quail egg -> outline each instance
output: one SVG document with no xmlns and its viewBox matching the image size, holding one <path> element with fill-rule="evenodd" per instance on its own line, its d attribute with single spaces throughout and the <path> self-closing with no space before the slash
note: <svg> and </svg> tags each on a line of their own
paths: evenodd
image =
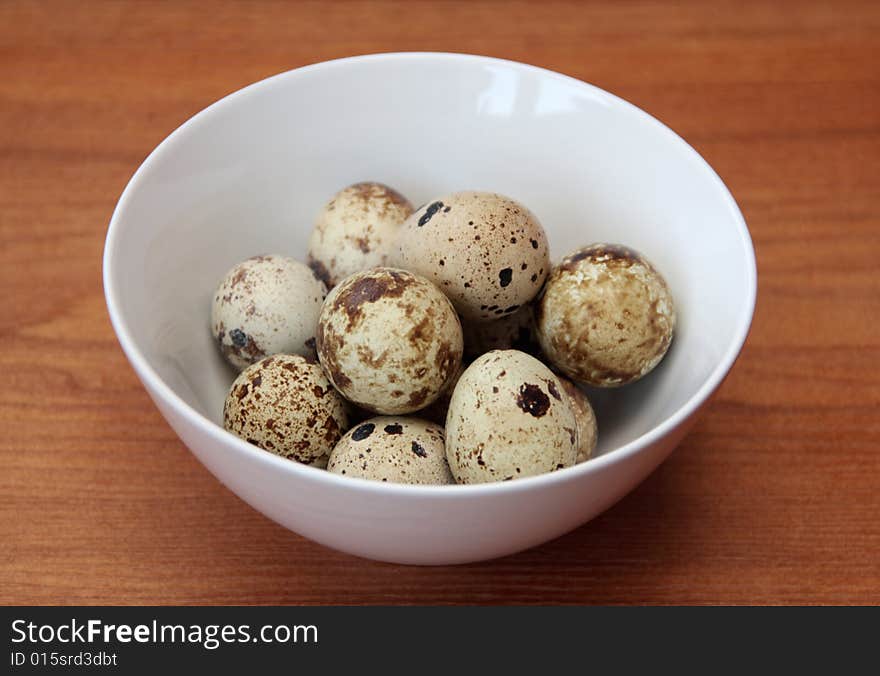
<svg viewBox="0 0 880 676">
<path fill-rule="evenodd" d="M 337 193 L 324 207 L 318 217 L 308 243 L 308 262 L 317 275 L 331 288 L 342 279 L 356 272 L 385 264 L 389 252 L 395 241 L 399 227 L 413 211 L 411 203 L 395 190 L 381 183 L 363 182 L 349 186 Z"/>
<path fill-rule="evenodd" d="M 335 287 L 326 298 L 320 314 L 317 332 L 317 348 L 319 359 L 334 386 L 348 399 L 359 406 L 378 413 L 397 414 L 415 411 L 432 403 L 454 378 L 461 360 L 463 346 L 461 328 L 457 315 L 447 298 L 429 281 L 410 272 L 391 268 L 375 268 L 349 276 Z"/>
<path fill-rule="evenodd" d="M 559 377 L 563 390 L 569 398 L 569 402 L 575 415 L 578 433 L 578 449 L 576 463 L 581 463 L 591 458 L 597 444 L 598 438 L 596 417 L 587 395 L 572 381 L 564 377 Z"/>
<path fill-rule="evenodd" d="M 319 364 L 299 355 L 276 354 L 255 363 L 240 373 L 230 388 L 224 407 L 224 427 L 237 436 L 272 453 L 307 464 L 323 465 L 336 443 L 346 430 L 348 424 L 344 400 L 330 384 Z"/>
<path fill-rule="evenodd" d="M 540 355 L 540 349 L 535 332 L 532 306 L 528 303 L 511 314 L 490 322 L 462 320 L 465 358 L 473 359 L 489 351 L 496 349 L 516 349 L 535 356 Z"/>
<path fill-rule="evenodd" d="M 419 416 L 435 423 L 444 427 L 452 394 L 457 383 L 461 375 L 467 366 L 463 361 L 459 366 L 455 375 L 434 402 L 419 411 Z"/>
<path fill-rule="evenodd" d="M 221 281 L 213 298 L 211 322 L 213 333 L 226 360 L 239 370 L 267 356 L 278 353 L 288 353 L 315 357 L 315 332 L 318 316 L 326 291 L 324 284 L 316 278 L 307 266 L 293 259 L 278 255 L 260 255 L 248 259 L 234 266 Z"/>
<path fill-rule="evenodd" d="M 517 350 L 500 350 L 487 353 L 475 360 L 463 373 L 453 393 L 446 422 L 446 452 L 451 471 L 458 483 L 477 483 L 510 480 L 549 472 L 571 466 L 575 463 L 578 449 L 578 433 L 575 415 L 558 379 L 546 366 L 533 357 Z"/>
<path fill-rule="evenodd" d="M 563 373 L 578 382 L 603 387 L 612 387 L 634 382 L 649 373 L 663 358 L 673 337 L 676 315 L 672 296 L 663 277 L 642 255 L 624 246 L 609 244 L 593 244 L 570 254 L 554 269 L 536 306 L 536 325 L 539 342 L 546 357 Z"/>
<path fill-rule="evenodd" d="M 380 481 L 414 484 L 453 484 L 454 480 L 450 472 L 445 455 L 444 434 L 442 427 L 425 420 L 403 417 L 374 417 L 353 428 L 339 441 L 331 454 L 327 468 L 331 473 Z"/>
<path fill-rule="evenodd" d="M 523 205 L 510 198 L 493 193 L 468 191 L 455 193 L 434 200 L 414 212 L 400 229 L 392 264 L 410 270 L 431 280 L 448 296 L 463 319 L 475 321 L 492 320 L 515 312 L 534 298 L 541 288 L 550 270 L 546 235 L 537 218 Z"/>
</svg>

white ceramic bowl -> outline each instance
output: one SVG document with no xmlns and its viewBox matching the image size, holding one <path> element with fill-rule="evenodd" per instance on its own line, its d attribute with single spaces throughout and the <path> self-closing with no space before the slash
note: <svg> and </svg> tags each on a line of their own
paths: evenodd
<svg viewBox="0 0 880 676">
<path fill-rule="evenodd" d="M 470 55 L 413 53 L 364 56 L 317 64 L 272 77 L 224 98 L 180 126 L 144 161 L 123 192 L 109 226 L 104 258 L 104 284 L 110 317 L 125 353 L 161 413 L 199 460 L 232 491 L 271 519 L 319 543 L 368 558 L 416 564 L 460 563 L 501 556 L 548 541 L 588 521 L 625 495 L 669 455 L 734 363 L 749 329 L 757 291 L 754 253 L 745 221 L 722 181 L 695 151 L 661 123 L 625 101 L 581 81 L 527 65 Z M 579 245 L 595 241 L 622 242 L 645 253 L 666 276 L 679 307 L 678 333 L 664 362 L 643 381 L 619 390 L 594 393 L 600 428 L 597 459 L 543 476 L 496 484 L 426 487 L 384 484 L 338 476 L 277 457 L 233 436 L 222 429 L 222 403 L 234 375 L 223 363 L 209 331 L 209 305 L 215 284 L 233 263 L 263 251 L 303 257 L 311 225 L 320 207 L 339 188 L 359 180 L 378 180 L 398 188 L 416 204 L 452 190 L 477 189 L 502 192 L 526 204 L 543 221 L 555 259 Z"/>
</svg>

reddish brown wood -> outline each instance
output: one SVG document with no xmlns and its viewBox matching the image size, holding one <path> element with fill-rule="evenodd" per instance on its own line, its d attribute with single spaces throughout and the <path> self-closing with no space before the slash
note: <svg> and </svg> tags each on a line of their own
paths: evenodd
<svg viewBox="0 0 880 676">
<path fill-rule="evenodd" d="M 874 2 L 584 3 L 341 3 L 0 2 L 0 408 L 0 603 L 880 603 L 880 274 L 880 41 L 880 5 Z M 629 497 L 593 522 L 549 545 L 492 563 L 448 568 L 413 568 L 372 563 L 330 551 L 286 531 L 250 509 L 211 477 L 182 446 L 149 401 L 116 344 L 103 303 L 99 264 L 106 225 L 119 193 L 142 158 L 179 123 L 220 96 L 271 73 L 338 56 L 392 50 L 469 51 L 527 61 L 594 82 L 649 110 L 692 142 L 725 179 L 744 210 L 757 248 L 760 291 L 753 332 L 737 366 L 691 434 L 669 461 Z"/>
</svg>

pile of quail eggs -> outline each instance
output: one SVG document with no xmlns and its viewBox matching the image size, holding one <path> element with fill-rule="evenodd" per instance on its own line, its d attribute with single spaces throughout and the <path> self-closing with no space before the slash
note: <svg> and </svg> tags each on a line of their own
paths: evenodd
<svg viewBox="0 0 880 676">
<path fill-rule="evenodd" d="M 458 192 L 435 199 L 416 210 L 399 192 L 379 183 L 357 183 L 338 192 L 319 214 L 309 241 L 307 264 L 279 254 L 254 256 L 234 266 L 219 284 L 213 299 L 211 329 L 226 360 L 240 372 L 228 392 L 223 411 L 225 429 L 266 451 L 341 475 L 408 484 L 467 484 L 510 480 L 559 470 L 590 459 L 597 442 L 597 423 L 591 404 L 579 385 L 617 387 L 641 379 L 661 361 L 671 343 L 676 319 L 673 300 L 662 276 L 641 254 L 621 245 L 591 243 L 551 265 L 545 231 L 533 213 L 512 198 L 485 192 Z"/>
</svg>

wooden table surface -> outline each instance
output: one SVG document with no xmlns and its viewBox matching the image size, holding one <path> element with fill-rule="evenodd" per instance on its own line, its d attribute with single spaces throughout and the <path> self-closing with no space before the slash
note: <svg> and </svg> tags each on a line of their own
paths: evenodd
<svg viewBox="0 0 880 676">
<path fill-rule="evenodd" d="M 880 3 L 535 2 L 328 3 L 48 2 L 6 0 L 0 6 L 0 456 L 0 601 L 7 604 L 422 603 L 880 603 L 880 130 Z M 101 282 L 102 244 L 114 203 L 139 162 L 175 127 L 215 99 L 265 76 L 309 63 L 354 54 L 402 50 L 469 51 L 529 62 L 586 80 L 622 96 L 662 119 L 698 149 L 728 184 L 748 220 L 759 260 L 759 297 L 752 332 L 741 358 L 695 428 L 672 457 L 634 492 L 596 520 L 547 545 L 494 562 L 457 567 L 417 568 L 374 563 L 327 550 L 273 524 L 230 493 L 196 462 L 153 407 L 118 346 L 106 315 Z"/>
</svg>

